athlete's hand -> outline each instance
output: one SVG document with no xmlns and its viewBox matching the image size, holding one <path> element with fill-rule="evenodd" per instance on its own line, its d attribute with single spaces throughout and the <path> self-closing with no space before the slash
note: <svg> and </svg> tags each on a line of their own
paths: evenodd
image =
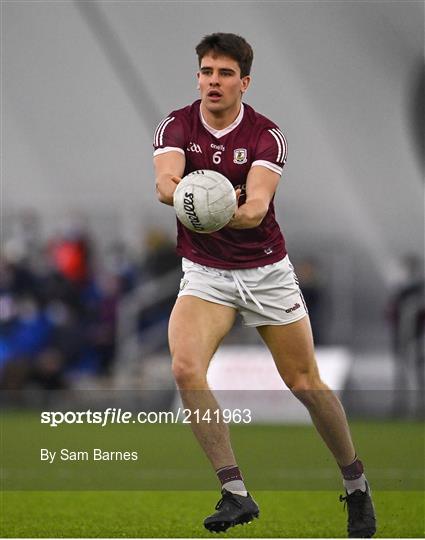
<svg viewBox="0 0 425 540">
<path fill-rule="evenodd" d="M 254 228 L 260 225 L 267 212 L 268 208 L 261 199 L 252 199 L 247 201 L 240 206 L 237 206 L 235 213 L 227 226 L 236 229 L 245 229 Z M 236 190 L 238 202 L 239 200 L 241 189 Z"/>
<path fill-rule="evenodd" d="M 172 175 L 165 173 L 157 178 L 156 185 L 156 189 L 157 195 L 160 201 L 161 202 L 171 206 L 173 205 L 173 201 L 174 193 L 179 183 L 181 182 L 182 178 L 178 176 Z"/>
<path fill-rule="evenodd" d="M 185 166 L 185 157 L 180 153 L 175 151 L 171 151 L 156 156 L 154 157 L 155 179 L 155 184 L 157 196 L 160 202 L 172 206 L 173 204 L 173 197 L 175 189 L 180 182 L 184 174 Z"/>
<path fill-rule="evenodd" d="M 237 226 L 238 222 L 237 215 L 239 208 L 239 201 L 241 194 L 241 189 L 239 188 L 235 190 L 236 198 L 236 207 L 235 212 L 227 225 L 228 226 L 232 228 L 240 228 Z"/>
</svg>

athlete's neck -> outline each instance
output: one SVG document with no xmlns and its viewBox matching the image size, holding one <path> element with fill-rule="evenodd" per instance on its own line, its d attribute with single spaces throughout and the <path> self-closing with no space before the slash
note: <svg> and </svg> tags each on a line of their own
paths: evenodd
<svg viewBox="0 0 425 540">
<path fill-rule="evenodd" d="M 228 110 L 220 111 L 209 111 L 201 101 L 201 112 L 204 119 L 207 124 L 212 128 L 218 130 L 224 129 L 229 126 L 235 121 L 238 116 L 240 112 L 241 106 L 241 101 L 233 108 Z"/>
</svg>

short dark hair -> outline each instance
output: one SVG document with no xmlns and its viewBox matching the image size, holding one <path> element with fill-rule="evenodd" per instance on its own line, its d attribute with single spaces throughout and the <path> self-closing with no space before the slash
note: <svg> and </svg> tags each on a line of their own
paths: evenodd
<svg viewBox="0 0 425 540">
<path fill-rule="evenodd" d="M 242 77 L 249 76 L 253 60 L 253 52 L 252 48 L 244 38 L 238 35 L 231 33 L 214 33 L 204 37 L 196 47 L 196 51 L 200 67 L 202 59 L 208 53 L 213 52 L 219 55 L 227 56 L 235 60 L 239 65 Z"/>
</svg>

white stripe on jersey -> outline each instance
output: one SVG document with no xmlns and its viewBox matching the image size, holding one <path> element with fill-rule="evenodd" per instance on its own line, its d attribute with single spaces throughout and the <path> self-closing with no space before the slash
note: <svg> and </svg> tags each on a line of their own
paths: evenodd
<svg viewBox="0 0 425 540">
<path fill-rule="evenodd" d="M 176 117 L 166 117 L 165 119 L 160 122 L 155 131 L 155 141 L 154 139 L 155 146 L 160 146 L 163 142 L 163 137 L 164 131 L 168 124 L 173 121 Z"/>
<path fill-rule="evenodd" d="M 286 151 L 287 147 L 285 138 L 282 132 L 278 129 L 277 128 L 273 128 L 268 130 L 272 136 L 273 136 L 277 143 L 278 147 L 278 153 L 276 161 L 284 163 L 286 158 Z"/>
<path fill-rule="evenodd" d="M 171 118 L 169 118 L 163 125 L 159 134 L 159 145 L 160 147 L 163 143 L 163 137 L 165 129 L 175 118 L 173 117 Z"/>
<path fill-rule="evenodd" d="M 154 137 L 154 142 L 155 146 L 158 146 L 158 134 L 162 126 L 170 117 L 166 117 L 159 123 L 155 130 Z"/>
<path fill-rule="evenodd" d="M 159 148 L 154 151 L 153 156 L 161 155 L 161 154 L 169 152 L 174 151 L 178 152 L 184 155 L 185 155 L 185 153 L 183 149 L 176 147 L 166 147 L 162 148 Z"/>
<path fill-rule="evenodd" d="M 282 152 L 282 141 L 275 132 L 271 129 L 268 129 L 269 133 L 273 136 L 277 143 L 278 147 L 278 154 L 276 160 L 278 162 L 280 162 L 280 160 Z"/>
<path fill-rule="evenodd" d="M 284 149 L 282 159 L 283 165 L 286 161 L 287 157 L 287 148 L 288 148 L 286 139 L 284 134 L 283 133 L 280 129 L 276 128 L 275 131 L 281 138 L 283 142 L 283 147 Z"/>
<path fill-rule="evenodd" d="M 276 164 L 263 160 L 255 160 L 251 165 L 251 167 L 260 166 L 262 166 L 269 169 L 278 174 L 281 175 L 283 171 L 283 168 Z"/>
</svg>

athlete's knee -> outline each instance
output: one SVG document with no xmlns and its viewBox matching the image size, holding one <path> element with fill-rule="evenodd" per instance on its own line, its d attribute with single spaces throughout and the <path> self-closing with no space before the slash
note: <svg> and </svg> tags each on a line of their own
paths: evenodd
<svg viewBox="0 0 425 540">
<path fill-rule="evenodd" d="M 298 372 L 292 375 L 285 383 L 291 391 L 300 401 L 306 405 L 313 405 L 318 402 L 320 402 L 321 394 L 328 388 L 323 382 L 317 372 L 313 371 L 314 372 Z"/>
<path fill-rule="evenodd" d="M 206 380 L 206 374 L 205 370 L 201 368 L 196 358 L 189 354 L 184 354 L 176 353 L 173 355 L 172 366 L 172 373 L 179 388 L 188 387 L 188 386 L 195 387 L 202 386 Z"/>
</svg>

